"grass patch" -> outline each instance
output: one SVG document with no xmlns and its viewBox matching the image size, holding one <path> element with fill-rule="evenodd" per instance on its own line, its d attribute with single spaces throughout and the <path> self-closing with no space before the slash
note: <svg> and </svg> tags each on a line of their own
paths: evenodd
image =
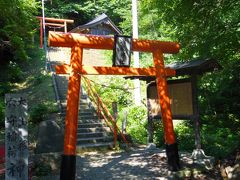
<svg viewBox="0 0 240 180">
<path fill-rule="evenodd" d="M 34 128 L 35 125 L 44 120 L 48 117 L 48 114 L 58 111 L 58 107 L 55 100 L 55 95 L 52 80 L 51 74 L 46 72 L 44 67 L 45 63 L 45 56 L 43 50 L 37 47 L 30 52 L 31 59 L 24 63 L 20 64 L 21 70 L 21 76 L 19 81 L 14 83 L 8 81 L 8 89 L 1 94 L 0 101 L 0 114 L 2 131 L 4 131 L 4 112 L 5 108 L 4 101 L 4 97 L 5 93 L 16 93 L 25 94 L 27 98 L 28 103 L 29 125 L 29 131 Z M 4 136 L 0 137 L 0 138 L 4 138 Z M 1 85 L 4 86 L 3 82 Z"/>
</svg>

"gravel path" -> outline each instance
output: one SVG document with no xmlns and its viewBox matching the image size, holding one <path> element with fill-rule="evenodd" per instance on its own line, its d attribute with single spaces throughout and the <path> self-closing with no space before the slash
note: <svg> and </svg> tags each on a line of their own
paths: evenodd
<svg viewBox="0 0 240 180">
<path fill-rule="evenodd" d="M 206 159 L 199 162 L 205 165 L 203 166 L 195 163 L 190 157 L 192 153 L 180 153 L 180 158 L 181 170 L 177 172 L 168 171 L 167 166 L 167 160 L 165 150 L 157 149 L 146 149 L 146 147 L 142 147 L 133 149 L 127 152 L 105 151 L 88 152 L 82 153 L 77 155 L 76 168 L 76 179 L 87 180 L 152 180 L 161 180 L 184 179 L 190 180 L 194 179 L 201 180 L 215 180 L 222 179 L 221 175 L 218 168 L 214 168 L 211 170 L 206 170 Z M 39 177 L 35 177 L 31 179 L 35 180 L 59 180 L 59 172 L 53 174 L 49 176 Z"/>
<path fill-rule="evenodd" d="M 76 179 L 93 180 L 108 180 L 112 179 L 116 180 L 121 179 L 125 180 L 154 179 L 161 179 L 159 180 L 168 179 L 218 179 L 218 175 L 216 176 L 209 172 L 204 171 L 197 169 L 193 169 L 193 161 L 189 158 L 191 154 L 182 153 L 180 158 L 181 160 L 182 170 L 176 173 L 168 171 L 167 166 L 167 159 L 165 154 L 165 150 L 156 149 L 154 150 L 147 150 L 143 148 L 139 148 L 129 152 L 107 152 L 103 153 L 97 152 L 90 152 L 82 154 L 77 157 L 77 172 Z"/>
</svg>

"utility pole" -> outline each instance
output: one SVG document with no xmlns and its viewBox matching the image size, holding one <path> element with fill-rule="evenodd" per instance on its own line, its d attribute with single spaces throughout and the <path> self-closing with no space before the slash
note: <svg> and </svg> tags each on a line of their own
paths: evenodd
<svg viewBox="0 0 240 180">
<path fill-rule="evenodd" d="M 49 64 L 48 59 L 48 55 L 47 46 L 46 33 L 45 18 L 44 3 L 44 1 L 47 1 L 45 0 L 42 0 L 42 16 L 43 30 L 43 39 L 44 49 L 46 57 L 45 68 L 46 72 L 48 69 L 48 62 Z"/>
<path fill-rule="evenodd" d="M 133 31 L 133 38 L 139 39 L 138 38 L 138 25 L 137 8 L 137 0 L 132 0 L 132 19 L 133 27 L 132 25 Z M 139 79 L 135 79 L 134 82 L 134 95 L 135 103 L 136 105 L 140 105 L 141 103 L 141 94 L 140 83 Z M 139 52 L 133 52 L 134 62 L 134 67 L 139 67 L 140 63 L 139 65 Z"/>
</svg>

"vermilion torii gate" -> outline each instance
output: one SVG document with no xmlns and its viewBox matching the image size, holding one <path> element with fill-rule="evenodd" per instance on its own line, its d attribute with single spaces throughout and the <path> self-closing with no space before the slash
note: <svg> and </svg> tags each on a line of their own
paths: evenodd
<svg viewBox="0 0 240 180">
<path fill-rule="evenodd" d="M 64 146 L 64 153 L 62 157 L 61 172 L 60 179 L 75 179 L 76 153 L 77 126 L 78 120 L 79 99 L 81 79 L 81 75 L 121 75 L 152 76 L 156 76 L 158 95 L 160 102 L 163 123 L 167 157 L 168 157 L 168 163 L 170 168 L 175 171 L 179 169 L 179 159 L 177 145 L 174 133 L 169 97 L 167 91 L 167 87 L 166 78 L 175 75 L 175 70 L 164 67 L 163 53 L 167 53 L 171 54 L 178 53 L 180 48 L 180 44 L 173 42 L 167 42 L 148 40 L 143 40 L 133 39 L 132 46 L 133 51 L 147 52 L 152 53 L 153 57 L 154 67 L 146 68 L 118 67 L 102 67 L 86 66 L 82 65 L 83 48 L 100 49 L 110 50 L 114 48 L 114 38 L 110 36 L 101 36 L 87 35 L 72 33 L 67 33 L 55 32 L 49 31 L 49 45 L 57 47 L 71 47 L 71 57 L 70 64 L 67 64 L 56 66 L 56 74 L 70 74 L 69 78 L 67 102 L 67 107 L 65 127 Z"/>
</svg>

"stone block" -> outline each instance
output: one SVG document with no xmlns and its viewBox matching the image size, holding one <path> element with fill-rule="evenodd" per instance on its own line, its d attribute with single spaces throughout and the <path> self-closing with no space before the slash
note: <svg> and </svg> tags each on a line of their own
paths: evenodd
<svg viewBox="0 0 240 180">
<path fill-rule="evenodd" d="M 51 120 L 47 120 L 40 123 L 39 128 L 37 140 L 37 143 L 35 153 L 44 153 L 57 152 L 61 152 L 63 151 L 63 147 L 64 135 L 63 131 L 61 128 L 55 121 Z"/>
</svg>

